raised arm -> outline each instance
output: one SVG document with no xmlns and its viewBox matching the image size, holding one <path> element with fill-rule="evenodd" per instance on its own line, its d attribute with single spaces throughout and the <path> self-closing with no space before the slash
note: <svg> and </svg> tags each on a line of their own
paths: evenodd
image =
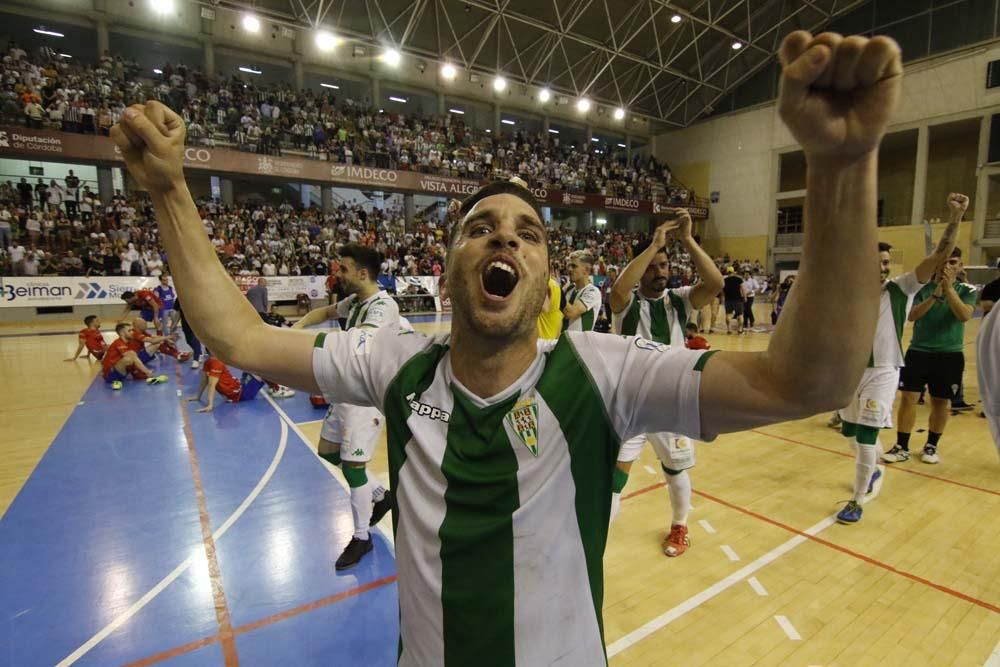
<svg viewBox="0 0 1000 667">
<path fill-rule="evenodd" d="M 969 204 L 969 199 L 966 195 L 958 193 L 950 193 L 948 197 L 949 220 L 934 252 L 924 258 L 914 271 L 915 275 L 920 283 L 926 283 L 931 279 L 936 269 L 944 263 L 950 256 L 957 242 L 958 227 Z"/>
<path fill-rule="evenodd" d="M 292 325 L 291 329 L 302 329 L 320 324 L 327 321 L 337 318 L 336 305 L 329 305 L 317 308 L 310 311 Z"/>
<path fill-rule="evenodd" d="M 701 428 L 707 436 L 805 416 L 841 407 L 850 401 L 868 361 L 877 320 L 879 296 L 876 225 L 877 150 L 899 96 L 902 72 L 899 48 L 893 40 L 884 37 L 866 38 L 825 33 L 816 37 L 801 30 L 786 36 L 779 53 L 783 70 L 777 111 L 803 148 L 807 161 L 804 241 L 800 272 L 765 353 L 718 352 L 705 366 L 701 381 Z M 839 276 L 832 284 L 828 277 Z"/>
<path fill-rule="evenodd" d="M 130 172 L 149 193 L 153 201 L 162 242 L 169 256 L 178 295 L 183 300 L 185 315 L 200 340 L 224 362 L 264 376 L 273 381 L 316 393 L 319 389 L 312 372 L 312 347 L 314 336 L 305 332 L 270 327 L 263 322 L 226 272 L 209 241 L 185 181 L 183 172 L 184 126 L 181 118 L 162 104 L 152 101 L 144 105 L 134 105 L 126 109 L 111 135 L 124 157 Z"/>
<path fill-rule="evenodd" d="M 609 297 L 612 312 L 617 314 L 623 311 L 628 305 L 632 291 L 655 256 L 665 245 L 667 232 L 679 226 L 676 220 L 670 220 L 658 226 L 654 232 L 653 242 L 641 253 L 633 258 L 618 277 L 611 289 Z"/>
<path fill-rule="evenodd" d="M 712 259 L 694 239 L 692 231 L 692 222 L 689 212 L 685 209 L 677 209 L 678 231 L 678 237 L 690 255 L 699 277 L 699 281 L 690 292 L 689 299 L 693 308 L 699 309 L 711 303 L 716 297 L 723 286 L 723 276 Z"/>
</svg>

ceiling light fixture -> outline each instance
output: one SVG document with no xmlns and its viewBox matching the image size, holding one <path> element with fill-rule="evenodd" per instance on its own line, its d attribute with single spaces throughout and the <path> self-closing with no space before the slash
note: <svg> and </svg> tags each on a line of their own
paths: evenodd
<svg viewBox="0 0 1000 667">
<path fill-rule="evenodd" d="M 440 72 L 442 77 L 447 80 L 452 80 L 456 77 L 457 71 L 453 64 L 446 63 L 442 65 Z"/>
<path fill-rule="evenodd" d="M 540 102 L 544 103 L 548 102 L 551 98 L 551 91 L 547 88 L 542 88 L 539 92 L 538 98 Z"/>
<path fill-rule="evenodd" d="M 451 108 L 450 107 L 449 112 L 454 114 L 463 115 L 465 114 L 464 110 L 459 109 L 455 108 Z"/>
<path fill-rule="evenodd" d="M 681 16 L 679 14 L 675 14 L 670 18 L 671 22 L 675 24 L 679 23 L 683 20 Z"/>
<path fill-rule="evenodd" d="M 58 32 L 46 29 L 44 26 L 40 26 L 33 29 L 33 32 L 49 36 L 58 37 L 64 37 L 63 33 Z"/>
<path fill-rule="evenodd" d="M 615 120 L 620 120 L 624 119 L 626 111 L 620 107 L 614 110 L 614 116 Z"/>
<path fill-rule="evenodd" d="M 582 113 L 586 113 L 590 111 L 591 107 L 591 103 L 589 99 L 585 98 L 581 98 L 577 101 L 576 106 L 577 110 Z"/>
<path fill-rule="evenodd" d="M 493 83 L 493 89 L 497 92 L 502 92 L 506 89 L 507 85 L 506 81 L 503 77 L 498 75 L 494 78 Z"/>
<path fill-rule="evenodd" d="M 383 62 L 392 67 L 395 67 L 399 65 L 401 61 L 401 55 L 399 51 L 390 47 L 383 52 L 382 57 Z"/>
<path fill-rule="evenodd" d="M 255 16 L 251 14 L 246 14 L 242 20 L 242 26 L 247 32 L 254 33 L 258 33 L 261 26 L 259 19 Z"/>
<path fill-rule="evenodd" d="M 162 75 L 163 73 L 162 69 L 157 68 L 153 68 L 153 73 L 158 75 Z"/>
<path fill-rule="evenodd" d="M 150 0 L 150 7 L 155 12 L 162 15 L 173 13 L 175 9 L 173 0 Z"/>
<path fill-rule="evenodd" d="M 239 71 L 251 74 L 258 75 L 262 74 L 262 70 L 257 70 L 251 67 L 242 66 L 238 67 Z"/>
<path fill-rule="evenodd" d="M 550 128 L 548 131 L 549 133 L 554 134 L 559 134 L 559 130 Z"/>
<path fill-rule="evenodd" d="M 627 145 L 623 143 L 618 143 L 617 146 L 621 148 L 627 148 Z"/>
<path fill-rule="evenodd" d="M 325 30 L 319 30 L 315 36 L 315 43 L 318 49 L 322 51 L 327 52 L 336 47 L 338 40 L 334 34 Z"/>
<path fill-rule="evenodd" d="M 737 50 L 741 49 L 743 45 L 742 42 L 738 41 L 734 41 L 732 44 L 732 48 L 733 50 Z"/>
<path fill-rule="evenodd" d="M 322 82 L 324 83 L 320 83 L 321 87 L 337 90 L 341 89 L 338 85 Z"/>
<path fill-rule="evenodd" d="M 407 103 L 407 99 L 405 98 L 394 96 L 389 96 L 388 100 L 393 101 L 399 103 L 403 103 L 403 104 Z"/>
<path fill-rule="evenodd" d="M 511 126 L 515 125 L 515 120 L 503 119 L 501 121 L 502 124 L 511 125 Z"/>
</svg>

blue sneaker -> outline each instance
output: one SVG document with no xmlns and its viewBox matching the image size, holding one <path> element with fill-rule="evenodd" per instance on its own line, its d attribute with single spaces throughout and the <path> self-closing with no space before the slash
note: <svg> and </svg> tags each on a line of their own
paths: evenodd
<svg viewBox="0 0 1000 667">
<path fill-rule="evenodd" d="M 874 491 L 874 486 L 877 480 L 880 479 L 883 473 L 877 466 L 870 480 L 867 490 L 866 494 L 870 494 Z"/>
<path fill-rule="evenodd" d="M 861 520 L 863 509 L 856 501 L 849 501 L 845 507 L 836 516 L 838 522 L 844 524 L 853 524 Z"/>
</svg>

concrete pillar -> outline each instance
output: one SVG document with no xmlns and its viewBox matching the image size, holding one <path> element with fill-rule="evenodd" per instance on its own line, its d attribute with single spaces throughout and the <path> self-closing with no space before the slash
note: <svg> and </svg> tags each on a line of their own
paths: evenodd
<svg viewBox="0 0 1000 667">
<path fill-rule="evenodd" d="M 203 69 L 206 76 L 211 77 L 215 77 L 215 69 L 214 46 L 212 42 L 205 40 L 203 47 Z"/>
<path fill-rule="evenodd" d="M 548 115 L 543 115 L 543 134 L 547 136 L 549 134 L 550 124 L 550 119 Z"/>
<path fill-rule="evenodd" d="M 413 229 L 415 220 L 415 199 L 413 194 L 406 193 L 404 196 L 404 211 L 405 227 L 408 231 Z"/>
<path fill-rule="evenodd" d="M 372 200 L 373 208 L 384 211 L 385 207 L 385 191 L 372 191 Z"/>
<path fill-rule="evenodd" d="M 98 197 L 103 204 L 109 204 L 114 194 L 112 167 L 97 166 Z"/>
<path fill-rule="evenodd" d="M 500 133 L 501 123 L 501 110 L 499 102 L 494 102 L 493 108 L 494 112 L 493 132 L 497 137 Z"/>
<path fill-rule="evenodd" d="M 381 95 L 380 82 L 378 78 L 372 77 L 371 81 L 372 99 L 372 104 L 376 109 L 382 108 L 383 102 Z"/>
<path fill-rule="evenodd" d="M 99 20 L 96 26 L 97 48 L 97 53 L 98 57 L 103 56 L 104 52 L 110 49 L 109 42 L 109 32 L 107 23 L 103 20 Z"/>
<path fill-rule="evenodd" d="M 985 234 L 989 189 L 989 177 L 986 169 L 978 169 L 977 187 L 975 200 L 970 204 L 974 207 L 970 249 L 970 256 L 965 260 L 966 264 L 980 265 L 985 263 L 987 256 L 982 243 Z M 981 119 L 979 139 L 977 165 L 985 165 L 988 160 L 991 125 L 991 114 L 986 114 Z"/>
<path fill-rule="evenodd" d="M 228 178 L 220 178 L 221 201 L 223 205 L 230 206 L 234 204 L 234 189 L 232 180 Z"/>
<path fill-rule="evenodd" d="M 321 205 L 323 214 L 328 214 L 332 213 L 334 209 L 333 202 L 333 190 L 331 186 L 321 186 Z"/>
<path fill-rule="evenodd" d="M 447 107 L 444 94 L 439 91 L 437 95 L 438 116 L 444 116 L 447 110 Z"/>
<path fill-rule="evenodd" d="M 589 147 L 592 143 L 593 133 L 593 129 L 591 125 L 587 123 L 586 128 L 586 145 Z"/>
<path fill-rule="evenodd" d="M 294 77 L 296 89 L 300 91 L 304 89 L 304 71 L 302 62 L 299 58 L 294 61 Z"/>
<path fill-rule="evenodd" d="M 924 218 L 926 193 L 926 182 L 928 165 L 929 143 L 929 126 L 921 125 L 918 130 L 917 146 L 913 196 L 911 212 L 911 224 L 921 224 Z"/>
<path fill-rule="evenodd" d="M 632 154 L 632 140 L 631 135 L 627 134 L 625 138 L 626 148 L 626 155 L 627 159 L 631 164 Z"/>
</svg>

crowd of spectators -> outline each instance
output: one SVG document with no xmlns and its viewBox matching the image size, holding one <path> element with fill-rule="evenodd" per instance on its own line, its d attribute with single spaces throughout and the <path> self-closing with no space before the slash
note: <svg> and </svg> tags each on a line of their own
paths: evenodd
<svg viewBox="0 0 1000 667">
<path fill-rule="evenodd" d="M 468 178 L 508 178 L 517 175 L 534 187 L 613 196 L 637 197 L 681 206 L 694 196 L 681 186 L 672 187 L 669 168 L 655 159 L 636 154 L 630 161 L 616 144 L 594 143 L 583 146 L 561 140 L 557 134 L 516 131 L 501 137 L 484 128 L 472 127 L 456 114 L 441 116 L 387 112 L 373 106 L 369 100 L 338 99 L 332 91 L 295 90 L 286 84 L 260 85 L 234 77 L 209 77 L 183 64 L 165 64 L 149 79 L 131 62 L 107 52 L 92 66 L 43 49 L 34 59 L 12 41 L 2 63 L 3 95 L 0 111 L 4 121 L 81 133 L 107 134 L 126 105 L 154 97 L 180 112 L 187 123 L 189 144 L 211 146 L 226 144 L 242 150 L 271 155 L 290 152 L 347 164 L 360 164 Z"/>
</svg>

